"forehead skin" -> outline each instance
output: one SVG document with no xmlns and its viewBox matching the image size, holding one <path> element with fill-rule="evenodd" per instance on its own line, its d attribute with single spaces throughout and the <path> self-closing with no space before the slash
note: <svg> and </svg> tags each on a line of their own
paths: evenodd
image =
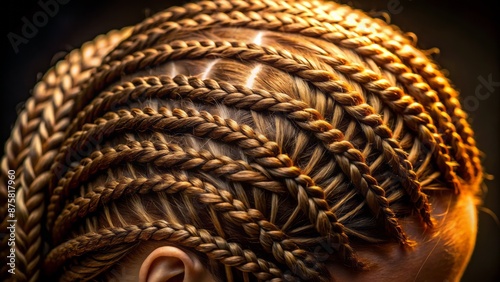
<svg viewBox="0 0 500 282">
<path fill-rule="evenodd" d="M 374 282 L 391 280 L 396 281 L 443 281 L 450 282 L 459 281 L 472 254 L 475 242 L 477 230 L 476 198 L 469 193 L 465 192 L 459 195 L 445 194 L 435 198 L 430 197 L 433 209 L 431 214 L 436 221 L 435 227 L 431 230 L 426 230 L 413 219 L 404 219 L 400 221 L 409 238 L 417 243 L 413 248 L 405 248 L 395 244 L 355 246 L 358 255 L 362 261 L 366 262 L 368 269 L 359 273 L 355 273 L 337 265 L 330 266 L 329 270 L 338 282 L 349 281 L 367 281 Z"/>
</svg>

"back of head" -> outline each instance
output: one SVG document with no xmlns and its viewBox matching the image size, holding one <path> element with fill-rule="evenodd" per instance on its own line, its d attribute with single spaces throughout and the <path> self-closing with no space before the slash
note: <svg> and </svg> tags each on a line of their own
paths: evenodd
<svg viewBox="0 0 500 282">
<path fill-rule="evenodd" d="M 442 221 L 434 220 L 442 200 L 475 193 L 482 176 L 478 150 L 454 89 L 432 61 L 395 27 L 335 2 L 217 0 L 174 7 L 153 16 L 132 28 L 110 33 L 72 53 L 44 76 L 14 129 L 2 167 L 2 177 L 7 177 L 7 170 L 17 168 L 24 187 L 17 193 L 18 221 L 18 277 L 34 280 L 48 276 L 64 280 L 119 279 L 133 274 L 128 270 L 153 242 L 176 246 L 199 258 L 214 276 L 226 281 L 327 281 L 333 277 L 331 265 L 368 273 L 376 263 L 359 254 L 361 250 L 387 244 L 410 250 L 421 243 L 416 231 L 434 236 L 441 231 Z"/>
</svg>

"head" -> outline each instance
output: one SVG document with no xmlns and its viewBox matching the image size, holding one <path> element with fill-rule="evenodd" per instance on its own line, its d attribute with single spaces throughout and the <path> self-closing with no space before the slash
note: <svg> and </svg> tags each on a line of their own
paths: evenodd
<svg viewBox="0 0 500 282">
<path fill-rule="evenodd" d="M 459 281 L 472 252 L 476 233 L 476 198 L 483 171 L 471 129 L 457 99 L 458 94 L 436 64 L 396 27 L 335 2 L 269 1 L 218 1 L 173 7 L 129 28 L 107 34 L 71 53 L 40 81 L 9 142 L 14 153 L 5 157 L 2 167 L 18 167 L 25 185 L 17 194 L 20 244 L 15 245 L 24 258 L 18 269 L 28 280 L 48 277 L 64 280 L 168 281 L 383 281 L 390 277 L 402 281 Z"/>
</svg>

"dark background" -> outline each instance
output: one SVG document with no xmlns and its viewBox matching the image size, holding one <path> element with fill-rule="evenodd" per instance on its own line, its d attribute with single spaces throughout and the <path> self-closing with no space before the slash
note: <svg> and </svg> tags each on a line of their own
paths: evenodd
<svg viewBox="0 0 500 282">
<path fill-rule="evenodd" d="M 65 0 L 67 4 L 60 4 L 58 13 L 50 17 L 46 25 L 39 28 L 37 34 L 25 44 L 21 44 L 16 54 L 6 35 L 11 32 L 21 35 L 22 21 L 23 16 L 32 21 L 33 15 L 42 9 L 38 1 L 20 0 L 4 0 L 2 4 L 1 12 L 3 22 L 2 29 L 3 57 L 1 61 L 0 90 L 1 95 L 0 110 L 1 119 L 0 140 L 0 155 L 3 155 L 3 145 L 16 118 L 16 109 L 28 97 L 33 86 L 45 71 L 55 62 L 74 48 L 102 33 L 137 23 L 146 17 L 171 5 L 179 5 L 185 2 L 168 0 L 124 1 Z M 495 1 L 472 1 L 394 0 L 356 1 L 340 1 L 368 11 L 387 11 L 391 16 L 391 22 L 399 26 L 405 31 L 410 31 L 418 34 L 418 46 L 423 49 L 438 47 L 442 52 L 434 56 L 435 60 L 449 72 L 449 76 L 461 93 L 463 98 L 475 95 L 475 89 L 480 83 L 479 77 L 487 78 L 491 75 L 493 81 L 500 83 L 499 11 L 495 6 Z M 493 214 L 500 215 L 500 167 L 499 137 L 500 121 L 500 85 L 495 87 L 489 97 L 479 101 L 477 108 L 470 112 L 470 121 L 475 129 L 478 146 L 485 154 L 483 164 L 487 173 L 497 176 L 497 180 L 485 181 L 487 187 L 487 194 L 484 204 L 479 213 L 479 230 L 475 252 L 462 281 L 500 281 L 500 227 Z"/>
</svg>

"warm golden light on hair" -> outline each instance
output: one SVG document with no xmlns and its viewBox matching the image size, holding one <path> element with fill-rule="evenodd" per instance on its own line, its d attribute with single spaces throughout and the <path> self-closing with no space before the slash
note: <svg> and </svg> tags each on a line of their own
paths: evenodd
<svg viewBox="0 0 500 282">
<path fill-rule="evenodd" d="M 194 265 L 221 281 L 374 281 L 390 275 L 387 262 L 411 261 L 400 269 L 415 279 L 459 279 L 474 247 L 477 221 L 473 197 L 482 179 L 482 168 L 472 129 L 458 99 L 458 93 L 439 68 L 410 38 L 395 27 L 353 8 L 330 1 L 219 0 L 185 4 L 152 16 L 133 27 L 103 35 L 77 49 L 51 69 L 37 85 L 8 142 L 9 152 L 2 160 L 2 180 L 8 169 L 19 169 L 23 186 L 16 196 L 20 205 L 16 251 L 24 258 L 19 263 L 19 280 L 76 280 L 143 279 L 153 270 L 155 277 L 172 277 L 153 263 L 156 258 L 183 274 L 181 265 Z"/>
</svg>

